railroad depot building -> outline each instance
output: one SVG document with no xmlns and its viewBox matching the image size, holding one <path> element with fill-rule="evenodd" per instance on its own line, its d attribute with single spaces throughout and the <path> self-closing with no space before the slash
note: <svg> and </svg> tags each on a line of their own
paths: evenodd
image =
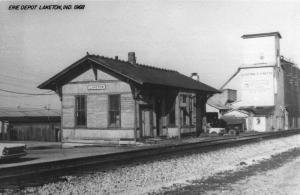
<svg viewBox="0 0 300 195">
<path fill-rule="evenodd" d="M 128 61 L 119 60 L 118 57 L 112 58 L 87 54 L 87 55 L 38 86 L 41 89 L 49 89 L 54 91 L 61 97 L 62 113 L 62 142 L 73 142 L 88 143 L 100 141 L 129 140 L 134 140 L 152 137 L 164 136 L 169 137 L 179 137 L 183 134 L 190 133 L 195 133 L 200 134 L 202 130 L 202 120 L 205 114 L 205 105 L 208 97 L 219 91 L 214 88 L 182 74 L 176 71 L 163 69 L 136 63 L 136 59 L 134 51 L 128 54 Z"/>
</svg>

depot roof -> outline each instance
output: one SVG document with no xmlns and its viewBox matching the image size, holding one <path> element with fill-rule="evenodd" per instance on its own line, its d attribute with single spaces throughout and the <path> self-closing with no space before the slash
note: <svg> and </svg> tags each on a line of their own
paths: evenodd
<svg viewBox="0 0 300 195">
<path fill-rule="evenodd" d="M 275 36 L 281 38 L 282 38 L 280 33 L 278 32 L 269 32 L 267 33 L 250 34 L 246 34 L 241 37 L 244 39 L 251 38 L 264 37 L 271 36 Z"/>
<path fill-rule="evenodd" d="M 199 81 L 195 80 L 176 71 L 172 70 L 164 69 L 142 64 L 132 64 L 126 61 L 115 59 L 97 55 L 93 55 L 87 54 L 87 55 L 63 70 L 38 86 L 38 88 L 43 89 L 47 89 L 56 90 L 57 86 L 61 86 L 65 84 L 78 76 L 92 67 L 99 69 L 107 73 L 117 77 L 124 81 L 129 81 L 141 85 L 157 85 L 176 88 L 197 91 L 201 91 L 207 93 L 216 93 L 220 92 L 216 89 Z"/>
</svg>

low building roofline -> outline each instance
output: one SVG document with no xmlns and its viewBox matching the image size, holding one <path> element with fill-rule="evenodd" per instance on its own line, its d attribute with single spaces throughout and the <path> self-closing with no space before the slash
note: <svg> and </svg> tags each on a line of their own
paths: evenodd
<svg viewBox="0 0 300 195">
<path fill-rule="evenodd" d="M 275 36 L 281 38 L 282 38 L 280 33 L 278 31 L 276 32 L 260 33 L 254 34 L 246 34 L 241 36 L 241 38 L 245 39 L 250 38 L 264 37 L 271 36 Z"/>
</svg>

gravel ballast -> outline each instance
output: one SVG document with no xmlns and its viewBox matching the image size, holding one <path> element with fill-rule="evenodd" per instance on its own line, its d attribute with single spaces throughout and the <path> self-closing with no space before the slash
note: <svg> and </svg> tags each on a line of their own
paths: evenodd
<svg viewBox="0 0 300 195">
<path fill-rule="evenodd" d="M 180 156 L 176 158 L 172 158 L 135 165 L 130 165 L 123 167 L 119 167 L 115 169 L 103 171 L 77 176 L 65 176 L 65 181 L 58 181 L 54 183 L 49 183 L 42 186 L 32 187 L 27 187 L 17 192 L 24 193 L 53 194 L 145 194 L 154 192 L 158 192 L 165 187 L 169 187 L 175 184 L 189 184 L 189 181 L 208 177 L 222 171 L 232 170 L 236 170 L 244 166 L 250 165 L 269 158 L 274 155 L 287 151 L 291 149 L 300 147 L 300 135 L 293 136 L 277 139 L 265 140 L 258 142 L 240 146 L 216 150 L 205 153 L 193 154 L 189 154 L 185 156 Z M 8 188 L 7 193 L 11 192 Z"/>
</svg>

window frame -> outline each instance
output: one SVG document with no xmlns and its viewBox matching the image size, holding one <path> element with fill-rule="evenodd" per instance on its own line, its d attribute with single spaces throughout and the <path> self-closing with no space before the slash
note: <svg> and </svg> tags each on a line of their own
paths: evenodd
<svg viewBox="0 0 300 195">
<path fill-rule="evenodd" d="M 108 108 L 107 115 L 108 113 L 107 117 L 108 121 L 107 122 L 107 127 L 110 128 L 121 128 L 121 94 L 109 94 L 108 97 Z M 118 96 L 119 98 L 119 106 L 117 111 L 119 112 L 119 124 L 117 124 L 117 120 L 115 123 L 110 123 L 111 119 L 111 111 L 114 112 L 116 112 L 116 110 L 111 110 L 111 97 L 113 96 Z"/>
<path fill-rule="evenodd" d="M 193 110 L 194 110 L 193 106 L 194 99 L 192 95 L 190 94 L 181 94 L 181 100 L 184 106 L 183 105 L 180 109 L 180 122 L 182 127 L 193 127 Z"/>
<path fill-rule="evenodd" d="M 74 123 L 75 121 L 75 127 L 87 127 L 87 96 L 85 95 L 76 95 L 75 98 L 75 110 L 74 115 L 75 119 Z M 78 98 L 82 97 L 81 98 L 83 97 L 84 99 L 84 107 L 83 109 L 84 113 L 85 121 L 84 123 L 86 124 L 78 124 L 78 119 L 77 115 L 78 111 Z M 80 111 L 82 111 L 81 109 Z"/>
</svg>

